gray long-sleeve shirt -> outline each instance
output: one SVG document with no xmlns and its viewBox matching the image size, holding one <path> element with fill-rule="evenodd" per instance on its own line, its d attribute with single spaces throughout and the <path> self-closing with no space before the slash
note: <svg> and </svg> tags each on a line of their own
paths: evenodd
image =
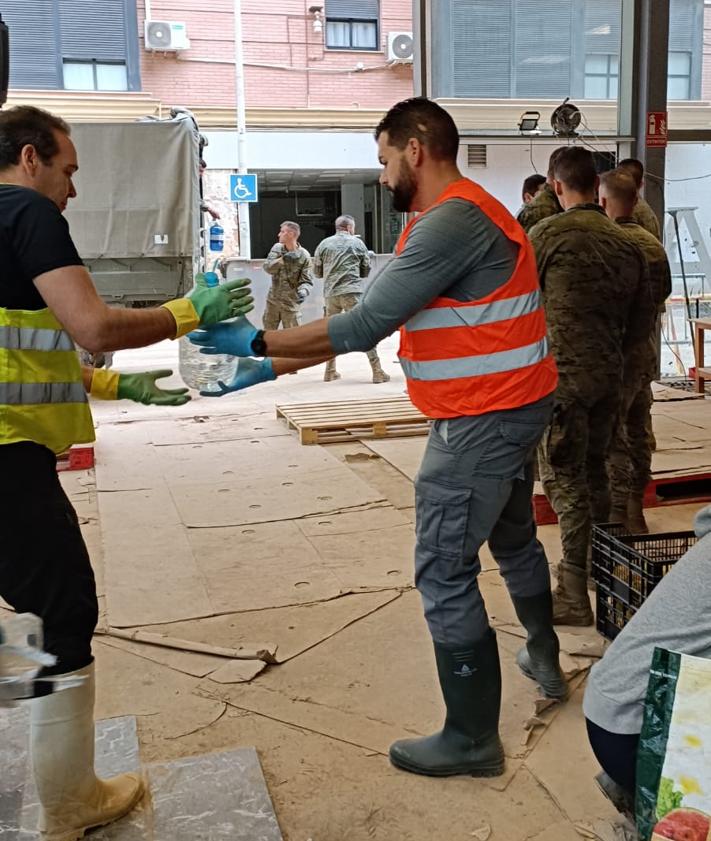
<svg viewBox="0 0 711 841">
<path fill-rule="evenodd" d="M 707 506 L 696 515 L 695 528 L 699 541 L 673 567 L 614 641 L 600 662 L 592 668 L 583 703 L 583 710 L 586 717 L 603 729 L 620 734 L 636 734 L 641 732 L 648 679 L 655 646 L 682 653 L 711 658 L 711 524 L 711 506 Z"/>
<path fill-rule="evenodd" d="M 423 214 L 413 226 L 404 250 L 387 265 L 371 284 L 359 305 L 349 312 L 330 317 L 328 324 L 329 337 L 336 353 L 369 350 L 440 295 L 459 301 L 472 301 L 485 297 L 509 279 L 514 270 L 518 254 L 518 245 L 508 239 L 483 211 L 471 203 L 461 199 L 451 199 Z"/>
</svg>

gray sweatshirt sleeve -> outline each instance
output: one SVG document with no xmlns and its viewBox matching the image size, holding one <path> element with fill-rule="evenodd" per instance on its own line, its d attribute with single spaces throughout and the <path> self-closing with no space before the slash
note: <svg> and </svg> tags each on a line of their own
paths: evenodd
<svg viewBox="0 0 711 841">
<path fill-rule="evenodd" d="M 332 346 L 337 354 L 354 351 L 366 351 L 391 334 L 434 299 L 470 275 L 488 252 L 497 236 L 504 237 L 484 214 L 468 202 L 453 200 L 430 211 L 415 223 L 402 253 L 391 261 L 370 285 L 359 305 L 348 312 L 331 317 L 328 323 L 328 331 Z M 471 299 L 477 298 L 476 291 L 472 289 Z"/>
</svg>

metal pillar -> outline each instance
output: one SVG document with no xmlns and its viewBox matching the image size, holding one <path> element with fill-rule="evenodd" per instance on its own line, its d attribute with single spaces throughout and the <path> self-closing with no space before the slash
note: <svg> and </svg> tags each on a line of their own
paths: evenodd
<svg viewBox="0 0 711 841">
<path fill-rule="evenodd" d="M 244 77 L 241 7 L 241 0 L 234 0 L 234 25 L 235 75 L 237 126 L 237 150 L 238 170 L 239 174 L 247 174 L 246 155 L 246 111 Z M 240 256 L 245 259 L 251 259 L 250 205 L 241 201 L 238 206 Z"/>
<path fill-rule="evenodd" d="M 412 0 L 413 6 L 413 40 L 415 48 L 414 69 L 414 92 L 416 96 L 431 96 L 430 78 L 431 40 L 430 13 L 430 0 Z"/>
<path fill-rule="evenodd" d="M 665 171 L 666 149 L 646 146 L 647 116 L 649 112 L 667 112 L 667 91 L 670 0 L 636 0 L 635 52 L 637 84 L 636 120 L 632 133 L 636 138 L 632 154 L 644 163 L 646 172 L 645 185 L 645 198 L 659 219 L 662 230 L 664 229 L 665 197 Z"/>
</svg>

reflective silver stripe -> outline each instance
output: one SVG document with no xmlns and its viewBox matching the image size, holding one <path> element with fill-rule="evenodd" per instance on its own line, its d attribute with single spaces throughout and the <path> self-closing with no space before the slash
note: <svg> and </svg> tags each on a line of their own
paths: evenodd
<svg viewBox="0 0 711 841">
<path fill-rule="evenodd" d="M 424 381 L 446 380 L 481 376 L 515 370 L 535 364 L 543 360 L 548 355 L 548 343 L 546 337 L 536 343 L 511 350 L 477 356 L 419 362 L 415 362 L 400 358 L 402 369 L 408 379 Z"/>
<path fill-rule="evenodd" d="M 26 383 L 0 382 L 0 404 L 11 405 L 30 405 L 43 404 L 82 403 L 87 402 L 86 392 L 82 383 L 75 382 L 65 383 Z"/>
<path fill-rule="evenodd" d="M 422 330 L 468 326 L 472 327 L 511 319 L 533 313 L 541 307 L 541 296 L 538 289 L 526 294 L 485 304 L 456 307 L 438 307 L 421 310 L 406 323 L 405 328 L 409 333 Z"/>
<path fill-rule="evenodd" d="M 43 328 L 7 326 L 0 326 L 0 348 L 10 350 L 64 351 L 71 351 L 75 349 L 72 339 L 64 330 L 58 330 Z"/>
</svg>

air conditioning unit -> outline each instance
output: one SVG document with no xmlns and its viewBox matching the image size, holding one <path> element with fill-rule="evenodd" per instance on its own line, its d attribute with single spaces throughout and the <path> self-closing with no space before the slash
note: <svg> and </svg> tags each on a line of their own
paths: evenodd
<svg viewBox="0 0 711 841">
<path fill-rule="evenodd" d="M 414 58 L 414 41 L 412 32 L 390 32 L 388 35 L 388 60 L 401 63 L 412 63 Z"/>
<path fill-rule="evenodd" d="M 174 22 L 151 20 L 146 20 L 144 33 L 145 39 L 145 49 L 153 51 L 180 51 L 189 49 L 190 42 L 187 36 L 186 24 L 182 22 Z"/>
</svg>

